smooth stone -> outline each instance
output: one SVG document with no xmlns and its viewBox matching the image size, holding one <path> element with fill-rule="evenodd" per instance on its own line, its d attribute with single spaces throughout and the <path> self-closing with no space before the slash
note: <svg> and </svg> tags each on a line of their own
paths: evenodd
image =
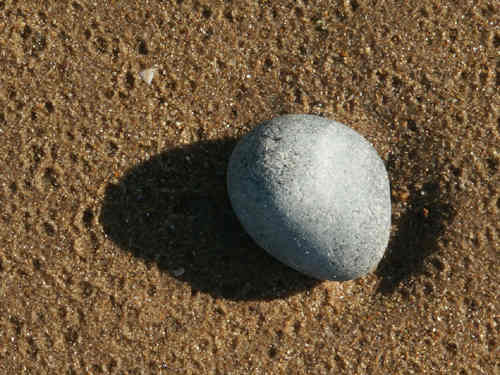
<svg viewBox="0 0 500 375">
<path fill-rule="evenodd" d="M 384 163 L 370 143 L 354 130 L 338 122 L 314 115 L 285 115 L 263 123 L 255 128 L 239 141 L 230 158 L 227 176 L 228 192 L 233 209 L 244 228 L 257 244 L 280 261 L 300 272 L 320 280 L 349 280 L 361 277 L 374 270 L 383 256 L 389 240 L 391 219 L 390 183 Z"/>
</svg>

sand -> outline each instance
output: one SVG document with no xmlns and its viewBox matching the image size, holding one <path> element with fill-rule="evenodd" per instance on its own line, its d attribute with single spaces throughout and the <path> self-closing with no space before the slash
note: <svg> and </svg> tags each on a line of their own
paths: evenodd
<svg viewBox="0 0 500 375">
<path fill-rule="evenodd" d="M 493 374 L 499 370 L 499 254 L 500 178 L 499 15 L 496 1 L 208 1 L 26 1 L 0 0 L 0 374 Z M 226 163 L 236 141 L 262 121 L 284 113 L 312 113 L 345 123 L 370 140 L 386 163 L 391 178 L 393 219 L 391 240 L 384 259 L 375 273 L 359 280 L 342 283 L 313 281 L 276 262 L 247 237 L 230 209 L 225 188 Z M 150 86 L 140 78 L 139 72 L 158 67 Z"/>
</svg>

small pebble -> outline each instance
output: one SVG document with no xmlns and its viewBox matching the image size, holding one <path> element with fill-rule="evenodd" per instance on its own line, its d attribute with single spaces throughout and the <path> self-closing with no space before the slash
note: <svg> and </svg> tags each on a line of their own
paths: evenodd
<svg viewBox="0 0 500 375">
<path fill-rule="evenodd" d="M 181 276 L 185 273 L 185 269 L 181 267 L 180 268 L 173 270 L 172 273 L 174 277 L 178 277 Z"/>
<path fill-rule="evenodd" d="M 244 228 L 255 242 L 280 261 L 298 271 L 317 279 L 342 281 L 358 278 L 374 270 L 383 256 L 389 239 L 391 220 L 390 186 L 387 172 L 383 162 L 371 144 L 359 134 L 345 125 L 322 117 L 310 115 L 286 115 L 261 124 L 240 140 L 233 151 L 229 162 L 227 184 L 232 207 Z"/>
<path fill-rule="evenodd" d="M 139 75 L 143 81 L 150 85 L 152 81 L 157 70 L 157 68 L 155 67 L 151 67 L 153 68 L 146 69 L 140 72 Z"/>
</svg>

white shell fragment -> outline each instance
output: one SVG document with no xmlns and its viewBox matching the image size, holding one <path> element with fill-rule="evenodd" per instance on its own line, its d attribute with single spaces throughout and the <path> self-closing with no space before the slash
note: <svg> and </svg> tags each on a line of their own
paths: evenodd
<svg viewBox="0 0 500 375">
<path fill-rule="evenodd" d="M 153 79 L 155 74 L 158 69 L 157 67 L 151 67 L 153 68 L 146 69 L 140 72 L 139 75 L 143 81 L 150 85 Z"/>
</svg>

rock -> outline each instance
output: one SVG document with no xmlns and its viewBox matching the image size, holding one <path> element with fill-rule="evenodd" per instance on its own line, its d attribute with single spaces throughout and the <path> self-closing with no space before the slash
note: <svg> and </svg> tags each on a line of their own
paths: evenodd
<svg viewBox="0 0 500 375">
<path fill-rule="evenodd" d="M 342 281 L 358 278 L 374 270 L 383 256 L 389 239 L 391 219 L 390 189 L 388 175 L 383 162 L 371 144 L 355 131 L 340 123 L 314 115 L 286 115 L 261 124 L 240 140 L 233 151 L 229 162 L 227 179 L 228 191 L 232 206 L 242 225 L 255 242 L 280 261 L 298 271 L 317 279 Z"/>
</svg>

